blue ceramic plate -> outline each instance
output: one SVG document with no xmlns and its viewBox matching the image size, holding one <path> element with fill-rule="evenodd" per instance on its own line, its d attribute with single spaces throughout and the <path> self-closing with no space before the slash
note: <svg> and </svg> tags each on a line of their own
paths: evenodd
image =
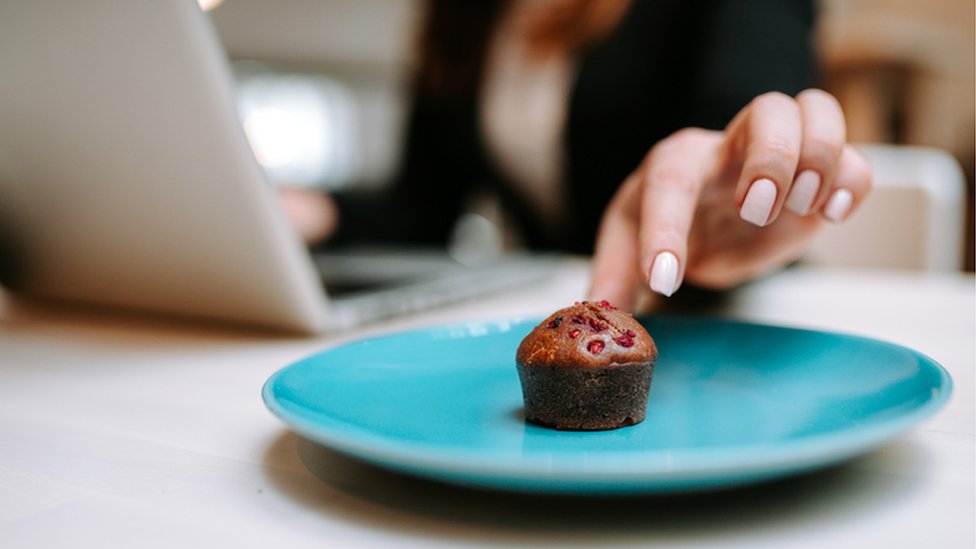
<svg viewBox="0 0 976 549">
<path fill-rule="evenodd" d="M 635 426 L 600 432 L 564 432 L 525 423 L 514 357 L 518 344 L 538 321 L 473 323 L 364 340 L 324 351 L 278 371 L 264 386 L 263 397 L 270 410 L 301 435 L 340 452 L 391 469 L 448 482 L 500 489 L 551 493 L 614 494 L 697 490 L 751 483 L 824 467 L 863 453 L 902 433 L 941 407 L 949 397 L 952 380 L 936 362 L 910 349 L 862 337 L 710 319 L 658 317 L 641 319 L 660 348 L 646 420 Z"/>
</svg>

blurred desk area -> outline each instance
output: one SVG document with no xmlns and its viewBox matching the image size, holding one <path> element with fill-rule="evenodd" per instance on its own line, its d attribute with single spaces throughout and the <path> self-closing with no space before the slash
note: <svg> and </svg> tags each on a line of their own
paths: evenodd
<svg viewBox="0 0 976 549">
<path fill-rule="evenodd" d="M 580 499 L 483 492 L 409 478 L 364 465 L 298 437 L 264 408 L 259 393 L 263 382 L 278 369 L 309 354 L 358 337 L 447 323 L 541 315 L 580 297 L 587 283 L 588 262 L 566 259 L 549 282 L 321 339 L 288 339 L 150 317 L 42 307 L 0 298 L 0 534 L 4 547 L 142 547 L 257 546 L 322 547 L 658 546 L 815 547 L 973 547 L 974 538 L 974 386 L 976 313 L 973 276 L 959 273 L 794 268 L 743 288 L 707 314 L 864 335 L 915 348 L 945 365 L 955 381 L 952 399 L 935 416 L 878 450 L 831 469 L 773 483 L 723 492 L 681 496 Z"/>
</svg>

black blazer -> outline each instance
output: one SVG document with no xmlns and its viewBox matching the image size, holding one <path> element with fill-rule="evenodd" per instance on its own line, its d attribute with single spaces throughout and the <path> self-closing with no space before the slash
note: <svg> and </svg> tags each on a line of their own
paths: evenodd
<svg viewBox="0 0 976 549">
<path fill-rule="evenodd" d="M 811 0 L 635 0 L 611 35 L 583 52 L 571 94 L 564 138 L 566 150 L 565 183 L 570 221 L 555 231 L 545 229 L 489 160 L 478 124 L 478 85 L 468 93 L 442 98 L 416 92 L 407 126 L 405 153 L 396 180 L 381 192 L 340 192 L 335 195 L 341 218 L 335 242 L 364 241 L 443 243 L 471 191 L 486 186 L 499 193 L 528 247 L 591 254 L 601 214 L 617 188 L 657 141 L 684 127 L 720 129 L 755 96 L 773 90 L 793 95 L 813 84 L 814 64 L 812 40 L 813 8 Z"/>
</svg>

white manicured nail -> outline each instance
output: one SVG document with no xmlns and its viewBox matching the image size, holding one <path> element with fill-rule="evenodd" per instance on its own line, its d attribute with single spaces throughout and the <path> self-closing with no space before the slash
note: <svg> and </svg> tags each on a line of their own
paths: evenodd
<svg viewBox="0 0 976 549">
<path fill-rule="evenodd" d="M 796 178 L 790 191 L 785 205 L 792 211 L 802 216 L 809 214 L 810 210 L 821 184 L 821 177 L 819 173 L 813 170 L 803 170 Z"/>
<path fill-rule="evenodd" d="M 840 222 L 844 220 L 849 212 L 853 202 L 853 195 L 848 189 L 840 189 L 835 191 L 827 203 L 824 209 L 824 213 L 825 217 L 834 222 Z"/>
<path fill-rule="evenodd" d="M 740 209 L 740 216 L 742 219 L 760 227 L 765 225 L 769 219 L 777 194 L 777 189 L 775 183 L 768 179 L 760 179 L 752 183 L 748 191 Z"/>
<path fill-rule="evenodd" d="M 670 252 L 660 252 L 655 259 L 651 270 L 650 283 L 650 289 L 666 296 L 671 296 L 677 288 L 678 282 L 678 264 L 676 256 Z"/>
</svg>

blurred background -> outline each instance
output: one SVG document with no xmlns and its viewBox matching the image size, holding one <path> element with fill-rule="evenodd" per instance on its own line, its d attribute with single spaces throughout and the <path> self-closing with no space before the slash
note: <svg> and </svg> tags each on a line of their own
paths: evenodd
<svg viewBox="0 0 976 549">
<path fill-rule="evenodd" d="M 816 38 L 821 61 L 822 86 L 840 99 L 847 115 L 849 141 L 862 144 L 876 166 L 877 190 L 849 227 L 831 229 L 812 251 L 809 260 L 871 266 L 973 271 L 973 220 L 976 118 L 976 38 L 973 0 L 819 0 L 820 15 Z M 240 89 L 240 113 L 255 152 L 274 183 L 332 189 L 350 185 L 382 185 L 396 168 L 405 112 L 415 33 L 423 14 L 420 0 L 277 0 L 209 0 L 210 15 L 233 62 Z M 858 233 L 860 246 L 850 247 L 852 231 Z"/>
</svg>

